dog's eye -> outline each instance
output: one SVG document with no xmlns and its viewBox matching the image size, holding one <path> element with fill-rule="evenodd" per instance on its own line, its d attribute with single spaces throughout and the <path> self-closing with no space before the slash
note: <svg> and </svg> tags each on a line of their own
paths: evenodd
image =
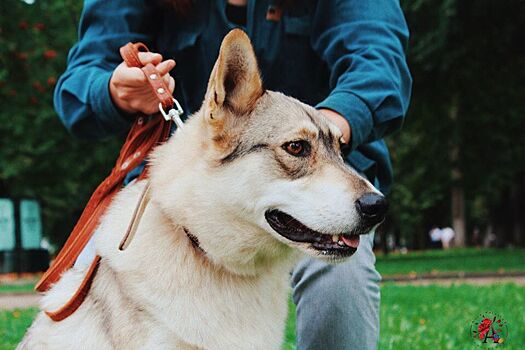
<svg viewBox="0 0 525 350">
<path fill-rule="evenodd" d="M 285 151 L 291 155 L 298 157 L 304 157 L 309 155 L 310 151 L 310 145 L 307 141 L 301 140 L 297 140 L 299 141 L 293 141 L 285 143 L 282 147 Z"/>
</svg>

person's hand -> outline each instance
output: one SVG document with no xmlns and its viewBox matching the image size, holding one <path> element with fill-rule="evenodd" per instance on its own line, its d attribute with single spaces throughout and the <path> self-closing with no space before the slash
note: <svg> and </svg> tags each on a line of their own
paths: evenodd
<svg viewBox="0 0 525 350">
<path fill-rule="evenodd" d="M 109 87 L 111 97 L 115 105 L 122 111 L 129 114 L 133 114 L 139 112 L 146 114 L 153 114 L 159 111 L 158 106 L 159 102 L 155 94 L 152 90 L 142 70 L 136 67 L 128 67 L 124 61 L 115 70 L 110 80 Z M 148 52 L 142 52 L 138 53 L 140 61 L 144 65 L 151 63 L 154 65 L 168 86 L 170 92 L 174 92 L 175 84 L 174 78 L 169 75 L 169 71 L 175 67 L 175 61 L 171 59 L 163 61 L 160 54 Z"/>
<path fill-rule="evenodd" d="M 343 135 L 343 143 L 348 144 L 350 140 L 351 136 L 351 129 L 349 124 L 347 120 L 341 115 L 333 110 L 322 108 L 318 110 L 321 111 L 324 115 L 327 118 L 337 126 L 341 131 Z"/>
</svg>

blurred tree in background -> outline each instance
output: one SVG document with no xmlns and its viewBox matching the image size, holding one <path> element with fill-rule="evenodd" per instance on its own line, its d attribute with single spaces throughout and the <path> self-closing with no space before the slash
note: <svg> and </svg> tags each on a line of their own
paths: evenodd
<svg viewBox="0 0 525 350">
<path fill-rule="evenodd" d="M 525 80 L 525 20 L 525 2 L 521 0 L 403 0 L 402 4 L 412 33 L 408 51 L 409 63 L 414 79 L 412 103 L 403 131 L 389 140 L 393 156 L 396 181 L 391 198 L 392 208 L 390 230 L 398 229 L 400 234 L 412 246 L 423 248 L 427 239 L 426 233 L 434 225 L 442 227 L 454 224 L 460 243 L 462 231 L 467 234 L 466 243 L 472 240 L 471 233 L 476 226 L 482 231 L 494 232 L 504 243 L 523 244 L 525 221 L 525 92 L 523 84 Z"/>
<path fill-rule="evenodd" d="M 525 210 L 525 88 L 525 41 L 524 34 L 525 2 L 521 0 L 401 0 L 412 33 L 408 53 L 409 61 L 414 79 L 414 89 L 411 107 L 403 131 L 389 139 L 397 181 L 390 196 L 391 212 L 384 232 L 394 232 L 411 247 L 422 248 L 426 245 L 428 231 L 433 225 L 446 226 L 454 225 L 459 234 L 465 233 L 465 242 L 470 244 L 473 227 L 494 232 L 505 243 L 524 244 Z M 41 201 L 44 214 L 45 233 L 60 244 L 68 235 L 90 194 L 111 168 L 123 138 L 94 143 L 79 141 L 68 135 L 52 108 L 52 92 L 57 78 L 64 69 L 68 50 L 76 40 L 76 33 L 82 2 L 77 0 L 35 0 L 32 6 L 21 0 L 1 0 L 0 5 L 0 148 L 0 196 L 37 198 Z"/>
<path fill-rule="evenodd" d="M 76 39 L 76 33 L 82 1 L 74 0 L 53 1 L 49 0 L 36 1 L 31 5 L 19 0 L 0 0 L 0 196 L 37 198 L 41 203 L 43 213 L 44 233 L 60 244 L 67 237 L 89 196 L 96 186 L 111 168 L 119 148 L 120 140 L 114 140 L 98 143 L 79 141 L 70 136 L 62 125 L 53 109 L 52 99 L 54 86 L 59 75 L 65 70 L 67 52 Z"/>
</svg>

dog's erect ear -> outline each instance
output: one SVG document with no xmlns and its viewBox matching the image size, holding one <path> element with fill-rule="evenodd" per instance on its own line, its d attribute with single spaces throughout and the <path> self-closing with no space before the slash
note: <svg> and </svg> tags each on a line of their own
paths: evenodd
<svg viewBox="0 0 525 350">
<path fill-rule="evenodd" d="M 264 92 L 255 54 L 249 38 L 241 29 L 234 29 L 228 33 L 222 42 L 218 58 L 211 74 L 206 95 L 207 113 L 209 118 L 213 119 L 215 113 L 222 109 L 229 109 L 236 114 L 245 114 L 250 112 L 254 107 L 258 99 Z"/>
</svg>

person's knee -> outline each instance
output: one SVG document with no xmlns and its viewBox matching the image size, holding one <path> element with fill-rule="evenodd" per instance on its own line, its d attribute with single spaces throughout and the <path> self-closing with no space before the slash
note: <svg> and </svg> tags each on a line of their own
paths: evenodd
<svg viewBox="0 0 525 350">
<path fill-rule="evenodd" d="M 332 265 L 315 260 L 309 259 L 302 262 L 298 267 L 292 276 L 292 284 L 294 288 L 293 298 L 296 305 L 299 301 L 299 299 L 306 295 L 311 295 L 315 298 L 320 298 L 333 307 L 338 307 L 339 303 L 334 301 L 341 301 L 345 304 L 362 302 L 362 298 L 379 302 L 379 285 L 380 277 L 376 270 L 374 265 L 361 261 L 355 261 L 351 260 L 340 264 Z"/>
<path fill-rule="evenodd" d="M 380 276 L 375 267 L 375 257 L 372 250 L 371 238 L 367 236 L 363 236 L 362 243 L 355 255 L 347 261 L 337 264 L 330 264 L 316 259 L 308 258 L 301 261 L 295 269 L 292 275 L 292 285 L 294 289 L 294 300 L 296 301 L 302 294 L 307 293 L 318 296 L 323 296 L 323 299 L 336 300 L 340 298 L 348 299 L 350 295 L 353 299 L 361 296 L 372 297 L 379 299 L 379 286 Z"/>
<path fill-rule="evenodd" d="M 374 266 L 375 259 L 368 241 L 363 240 L 363 246 L 349 261 L 339 264 L 333 265 L 314 259 L 306 259 L 300 262 L 292 274 L 293 298 L 297 308 L 297 335 L 298 347 L 302 349 L 375 349 L 379 334 L 379 311 L 380 293 L 378 284 L 380 277 Z"/>
</svg>

